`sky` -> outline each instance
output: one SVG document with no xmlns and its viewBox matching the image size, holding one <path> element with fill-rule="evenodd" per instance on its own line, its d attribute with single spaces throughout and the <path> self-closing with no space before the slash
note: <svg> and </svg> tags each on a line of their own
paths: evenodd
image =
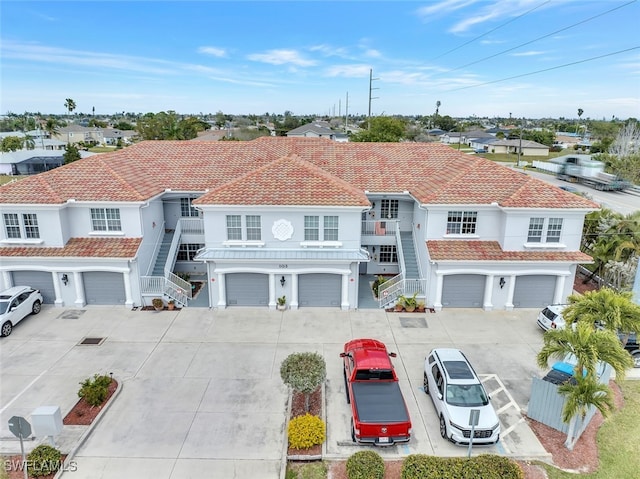
<svg viewBox="0 0 640 479">
<path fill-rule="evenodd" d="M 581 108 L 585 119 L 640 118 L 640 1 L 562 0 L 291 1 L 61 1 L 3 0 L 0 6 L 0 114 L 32 112 L 63 115 L 67 97 L 76 102 L 76 113 L 107 115 L 124 112 L 143 113 L 173 110 L 181 114 L 222 113 L 235 115 L 291 112 L 295 115 L 433 115 L 439 102 L 438 114 L 455 117 L 576 118 Z"/>
</svg>

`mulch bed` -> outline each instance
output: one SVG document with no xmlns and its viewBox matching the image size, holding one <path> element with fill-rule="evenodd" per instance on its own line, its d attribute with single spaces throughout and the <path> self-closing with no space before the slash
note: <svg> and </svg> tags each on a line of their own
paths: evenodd
<svg viewBox="0 0 640 479">
<path fill-rule="evenodd" d="M 7 458 L 3 459 L 5 461 L 3 465 L 6 471 L 7 475 L 6 474 L 7 479 L 24 479 L 24 472 L 16 465 L 21 464 L 22 460 L 22 455 L 15 455 Z M 42 476 L 38 476 L 39 479 L 53 479 L 57 473 L 55 472 L 47 475 Z M 65 453 L 61 457 L 61 468 L 67 456 Z"/>
<path fill-rule="evenodd" d="M 292 395 L 292 405 L 290 418 L 294 418 L 305 414 L 308 412 L 312 415 L 322 417 L 322 392 L 319 386 L 314 392 L 310 394 L 309 401 L 309 411 L 306 411 L 305 406 L 305 395 L 301 393 L 294 391 Z M 291 456 L 318 456 L 322 454 L 322 445 L 316 445 L 308 449 L 298 449 L 290 447 L 288 449 L 287 454 Z"/>
<path fill-rule="evenodd" d="M 112 379 L 111 383 L 108 388 L 108 393 L 104 402 L 98 406 L 92 406 L 88 404 L 84 398 L 80 398 L 80 399 L 62 421 L 64 425 L 90 425 L 95 419 L 102 409 L 108 402 L 117 389 L 118 384 L 116 380 Z"/>
</svg>

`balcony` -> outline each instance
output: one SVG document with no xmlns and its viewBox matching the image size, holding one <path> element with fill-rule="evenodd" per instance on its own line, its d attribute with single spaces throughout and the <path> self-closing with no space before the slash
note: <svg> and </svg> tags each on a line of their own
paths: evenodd
<svg viewBox="0 0 640 479">
<path fill-rule="evenodd" d="M 362 221 L 361 226 L 361 236 L 395 236 L 398 225 L 398 220 L 384 220 L 372 221 L 366 220 L 368 221 Z"/>
</svg>

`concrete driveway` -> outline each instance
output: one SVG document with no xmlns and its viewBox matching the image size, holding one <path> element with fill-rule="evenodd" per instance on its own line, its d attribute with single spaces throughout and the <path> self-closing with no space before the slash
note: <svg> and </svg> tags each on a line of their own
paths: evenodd
<svg viewBox="0 0 640 479">
<path fill-rule="evenodd" d="M 477 452 L 494 452 L 516 457 L 547 457 L 544 451 L 523 420 L 519 410 L 527 406 L 531 376 L 543 374 L 535 365 L 535 356 L 542 343 L 542 333 L 535 324 L 536 310 L 484 312 L 480 310 L 454 309 L 431 314 L 400 314 L 374 310 L 346 311 L 311 309 L 281 312 L 244 308 L 216 311 L 194 308 L 171 312 L 131 311 L 118 307 L 89 307 L 79 310 L 45 307 L 39 315 L 30 317 L 17 326 L 10 337 L 0 339 L 0 453 L 19 452 L 19 445 L 8 430 L 7 420 L 15 414 L 29 419 L 36 406 L 59 405 L 63 415 L 75 404 L 80 381 L 96 373 L 112 373 L 122 384 L 121 393 L 75 454 L 76 471 L 65 475 L 75 479 L 128 477 L 162 479 L 211 477 L 279 478 L 283 473 L 287 392 L 278 374 L 281 361 L 292 352 L 317 351 L 326 358 L 328 374 L 325 390 L 328 437 L 324 447 L 326 458 L 345 458 L 360 448 L 349 444 L 349 409 L 346 402 L 339 354 L 345 341 L 357 337 L 373 337 L 384 341 L 390 350 L 398 353 L 395 363 L 414 426 L 414 437 L 408 445 L 377 450 L 384 456 L 399 458 L 415 452 L 452 456 L 466 456 L 467 448 L 453 445 L 440 438 L 433 405 L 422 389 L 423 358 L 432 347 L 454 346 L 464 350 L 487 386 L 502 422 L 502 440 L 497 446 L 477 448 Z M 78 345 L 85 336 L 105 338 L 99 346 Z M 71 447 L 62 440 L 59 448 Z M 38 442 L 30 441 L 27 450 Z"/>
</svg>

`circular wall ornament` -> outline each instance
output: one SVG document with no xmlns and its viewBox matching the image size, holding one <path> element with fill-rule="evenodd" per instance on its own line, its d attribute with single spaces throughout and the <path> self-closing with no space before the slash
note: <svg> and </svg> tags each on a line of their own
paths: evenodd
<svg viewBox="0 0 640 479">
<path fill-rule="evenodd" d="M 285 241 L 291 238 L 293 234 L 293 227 L 290 221 L 284 219 L 280 219 L 275 221 L 272 227 L 272 233 L 275 239 L 277 239 L 281 241 Z"/>
</svg>

